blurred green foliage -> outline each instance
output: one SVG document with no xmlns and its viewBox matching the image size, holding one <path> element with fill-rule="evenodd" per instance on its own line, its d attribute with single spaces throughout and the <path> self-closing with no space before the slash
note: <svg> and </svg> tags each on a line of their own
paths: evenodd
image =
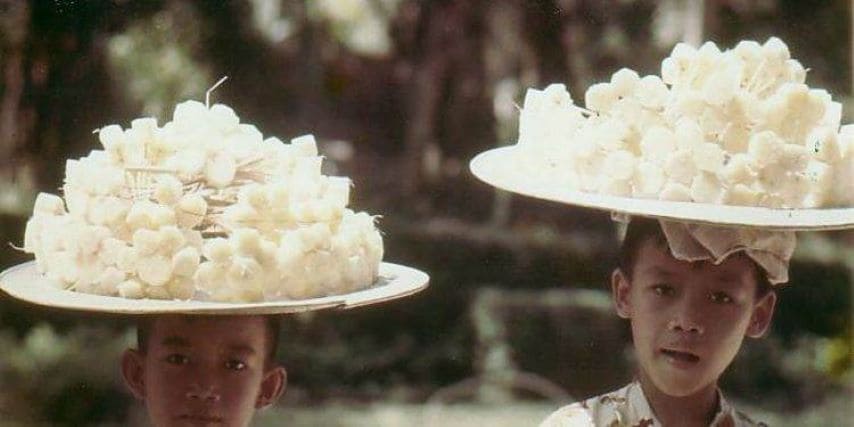
<svg viewBox="0 0 854 427">
<path fill-rule="evenodd" d="M 199 44 L 200 25 L 198 14 L 191 4 L 179 2 L 169 2 L 165 9 L 151 16 L 133 23 L 123 32 L 110 37 L 107 48 L 109 61 L 112 68 L 116 87 L 130 95 L 131 99 L 142 106 L 141 111 L 143 115 L 157 117 L 162 122 L 171 118 L 172 110 L 176 104 L 185 100 L 197 98 L 208 89 L 218 77 L 212 76 L 206 65 L 195 58 L 199 55 L 193 48 Z"/>
<path fill-rule="evenodd" d="M 103 422 L 121 422 L 124 418 L 125 408 L 129 403 L 129 394 L 123 393 L 118 373 L 120 356 L 123 350 L 129 346 L 131 334 L 117 333 L 109 328 L 91 324 L 81 324 L 63 333 L 58 333 L 50 324 L 38 322 L 23 337 L 16 337 L 7 330 L 0 332 L 0 392 L 0 414 L 6 419 L 35 424 L 59 422 L 70 425 L 80 425 Z"/>
</svg>

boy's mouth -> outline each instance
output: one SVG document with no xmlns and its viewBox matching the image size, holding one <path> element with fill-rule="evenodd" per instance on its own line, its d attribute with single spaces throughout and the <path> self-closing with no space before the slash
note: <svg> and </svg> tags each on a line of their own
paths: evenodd
<svg viewBox="0 0 854 427">
<path fill-rule="evenodd" d="M 700 358 L 696 355 L 692 353 L 688 352 L 665 348 L 661 348 L 659 352 L 671 360 L 679 363 L 692 364 L 699 362 Z"/>
</svg>

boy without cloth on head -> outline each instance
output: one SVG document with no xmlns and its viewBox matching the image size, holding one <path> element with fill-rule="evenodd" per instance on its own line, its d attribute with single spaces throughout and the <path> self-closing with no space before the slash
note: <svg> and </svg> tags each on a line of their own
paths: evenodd
<svg viewBox="0 0 854 427">
<path fill-rule="evenodd" d="M 777 295 L 770 285 L 787 281 L 788 262 L 794 249 L 794 232 L 772 232 L 664 222 L 635 218 L 630 223 L 621 249 L 620 264 L 610 279 L 617 315 L 630 321 L 637 366 L 636 380 L 621 389 L 561 408 L 546 419 L 540 427 L 577 426 L 752 426 L 757 424 L 733 408 L 724 398 L 718 387 L 718 380 L 738 352 L 744 337 L 760 338 L 770 326 Z"/>
<path fill-rule="evenodd" d="M 275 359 L 279 330 L 278 319 L 273 317 L 242 315 L 233 316 L 164 315 L 140 320 L 138 327 L 138 348 L 126 350 L 122 358 L 122 372 L 125 383 L 136 398 L 144 401 L 152 425 L 159 427 L 201 425 L 234 426 L 247 426 L 257 410 L 272 404 L 283 394 L 287 381 L 286 370 L 277 364 Z"/>
</svg>

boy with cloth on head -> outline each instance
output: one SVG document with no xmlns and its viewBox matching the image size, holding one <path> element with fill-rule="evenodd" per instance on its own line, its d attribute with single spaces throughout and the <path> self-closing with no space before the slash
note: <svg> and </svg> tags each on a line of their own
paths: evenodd
<svg viewBox="0 0 854 427">
<path fill-rule="evenodd" d="M 768 330 L 777 299 L 771 284 L 787 282 L 788 263 L 795 246 L 795 232 L 765 231 L 670 222 L 637 218 L 630 222 L 621 248 L 619 265 L 610 278 L 617 315 L 630 321 L 634 348 L 638 364 L 636 380 L 621 389 L 561 408 L 546 419 L 540 427 L 579 426 L 748 426 L 759 425 L 732 407 L 724 398 L 718 386 L 718 380 L 737 353 L 745 337 L 759 338 Z"/>
<path fill-rule="evenodd" d="M 584 93 L 584 108 L 574 102 L 564 84 L 552 84 L 541 90 L 529 89 L 520 112 L 518 143 L 484 152 L 471 161 L 472 172 L 485 182 L 520 194 L 633 217 L 622 246 L 620 264 L 610 279 L 617 314 L 630 322 L 637 363 L 637 378 L 624 388 L 562 408 L 546 419 L 541 426 L 748 426 L 756 423 L 731 408 L 718 388 L 718 380 L 738 352 L 745 337 L 760 338 L 770 326 L 777 298 L 771 285 L 788 282 L 788 265 L 795 246 L 795 231 L 854 228 L 854 125 L 841 126 L 842 106 L 827 91 L 806 85 L 806 68 L 791 56 L 786 43 L 772 36 L 763 43 L 745 39 L 731 49 L 721 49 L 712 41 L 696 47 L 680 42 L 661 63 L 661 73 L 642 76 L 627 67 L 614 72 L 609 81 L 594 84 Z"/>
</svg>

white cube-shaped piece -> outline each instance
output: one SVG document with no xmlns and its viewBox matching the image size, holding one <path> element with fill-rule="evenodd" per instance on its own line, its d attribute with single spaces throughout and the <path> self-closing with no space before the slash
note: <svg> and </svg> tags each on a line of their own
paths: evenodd
<svg viewBox="0 0 854 427">
<path fill-rule="evenodd" d="M 670 181 L 665 184 L 658 197 L 662 200 L 684 202 L 692 202 L 691 191 L 689 187 L 679 182 Z"/>
<path fill-rule="evenodd" d="M 223 104 L 215 104 L 210 109 L 207 119 L 213 126 L 221 132 L 231 132 L 237 130 L 239 123 L 239 119 L 233 109 Z"/>
<path fill-rule="evenodd" d="M 657 126 L 648 130 L 643 136 L 640 143 L 641 154 L 644 161 L 660 164 L 663 164 L 670 155 L 676 151 L 677 147 L 677 142 L 674 134 L 670 129 L 661 126 Z"/>
<path fill-rule="evenodd" d="M 315 138 L 312 134 L 308 134 L 291 139 L 291 145 L 294 150 L 294 154 L 299 157 L 314 157 L 318 155 L 317 144 Z"/>
<path fill-rule="evenodd" d="M 50 215 L 52 216 L 65 214 L 65 205 L 63 199 L 56 195 L 44 192 L 40 192 L 37 196 L 35 201 L 33 210 L 34 216 L 43 215 Z"/>
<path fill-rule="evenodd" d="M 724 189 L 719 181 L 714 174 L 707 172 L 702 172 L 695 177 L 691 185 L 690 190 L 691 199 L 696 202 L 704 203 L 717 204 L 721 203 L 725 194 Z"/>
<path fill-rule="evenodd" d="M 205 166 L 204 173 L 207 183 L 216 188 L 224 188 L 230 185 L 233 181 L 237 171 L 237 165 L 235 159 L 230 153 L 224 152 L 220 152 L 209 158 Z"/>
</svg>

